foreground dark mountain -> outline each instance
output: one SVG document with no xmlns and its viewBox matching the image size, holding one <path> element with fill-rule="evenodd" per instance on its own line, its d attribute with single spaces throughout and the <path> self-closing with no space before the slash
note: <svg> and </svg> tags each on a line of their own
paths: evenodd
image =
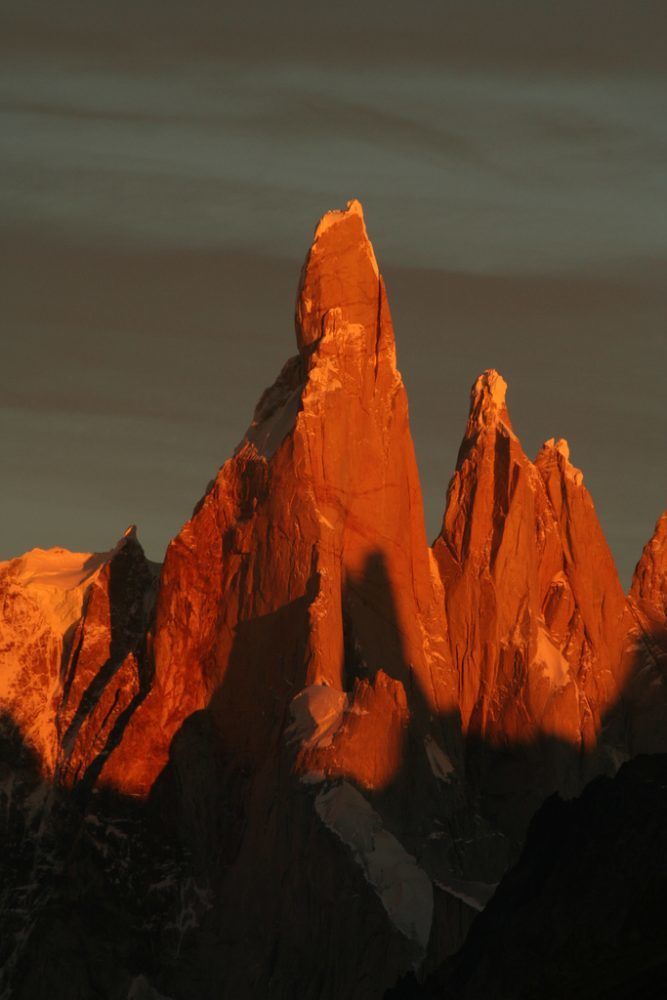
<svg viewBox="0 0 667 1000">
<path fill-rule="evenodd" d="M 557 795 L 549 799 L 533 818 L 519 863 L 506 874 L 487 909 L 475 919 L 463 949 L 427 980 L 423 987 L 406 981 L 387 997 L 459 1000 L 521 1000 L 538 997 L 548 1000 L 657 1000 L 664 997 L 667 977 L 667 755 L 642 755 L 622 767 L 614 779 L 600 777 L 591 782 L 580 798 L 565 803 Z"/>
<path fill-rule="evenodd" d="M 532 464 L 511 427 L 501 376 L 486 371 L 473 386 L 470 415 L 440 534 L 431 550 L 425 538 L 419 483 L 386 295 L 358 202 L 321 220 L 301 277 L 296 316 L 297 352 L 261 398 L 247 434 L 168 549 L 158 584 L 132 532 L 105 556 L 35 551 L 1 566 L 0 696 L 4 713 L 2 776 L 4 990 L 20 997 L 168 997 L 377 998 L 410 967 L 424 975 L 456 951 L 522 843 L 529 817 L 553 790 L 575 795 L 597 773 L 611 773 L 638 750 L 665 750 L 664 531 L 645 550 L 629 599 L 623 594 L 590 497 L 563 441 L 548 441 Z"/>
</svg>

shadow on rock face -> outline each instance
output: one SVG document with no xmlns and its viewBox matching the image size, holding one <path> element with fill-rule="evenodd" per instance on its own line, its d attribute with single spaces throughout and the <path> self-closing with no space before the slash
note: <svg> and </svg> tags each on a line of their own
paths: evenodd
<svg viewBox="0 0 667 1000">
<path fill-rule="evenodd" d="M 557 1000 L 565 996 L 590 1000 L 659 1000 L 667 986 L 667 912 L 663 903 L 667 886 L 667 755 L 642 755 L 623 765 L 615 778 L 594 778 L 579 798 L 566 802 L 555 796 L 548 799 L 531 822 L 524 849 L 517 864 L 506 874 L 489 906 L 473 923 L 463 948 L 421 985 L 408 976 L 385 995 L 393 1000 L 440 998 L 444 1000 L 526 1000 L 533 997 Z"/>
<path fill-rule="evenodd" d="M 650 762 L 627 764 L 615 780 L 598 779 L 573 803 L 550 799 L 534 821 L 523 855 L 486 908 L 481 912 L 510 859 L 518 858 L 526 824 L 542 800 L 558 787 L 580 788 L 596 769 L 612 768 L 612 762 L 556 740 L 500 747 L 462 738 L 458 716 L 434 716 L 405 653 L 403 631 L 383 556 L 371 551 L 361 576 L 344 582 L 346 713 L 323 754 L 327 772 L 312 776 L 295 768 L 299 748 L 287 738 L 291 701 L 306 681 L 304 660 L 310 593 L 275 613 L 239 624 L 225 677 L 206 708 L 187 718 L 172 741 L 170 761 L 145 801 L 94 788 L 85 797 L 42 781 L 37 761 L 10 718 L 2 721 L 3 976 L 18 1000 L 104 996 L 124 999 L 150 989 L 174 1000 L 211 1000 L 215 997 L 330 1000 L 380 997 L 416 962 L 422 977 L 438 969 L 424 987 L 404 982 L 397 989 L 429 990 L 448 997 L 558 996 L 558 983 L 577 996 L 576 970 L 609 967 L 643 988 L 642 969 L 659 969 L 657 949 L 664 872 L 654 844 L 664 843 L 664 781 Z M 368 717 L 354 711 L 359 685 L 377 686 L 381 674 L 403 690 L 407 709 L 396 771 L 377 788 L 355 780 L 353 748 L 383 755 L 381 741 L 355 742 L 359 719 L 373 723 L 373 700 L 368 701 Z M 633 690 L 654 680 L 642 649 L 628 686 Z M 626 707 L 622 701 L 608 716 L 615 734 L 624 725 Z M 332 792 L 343 805 L 362 802 L 357 813 L 330 810 Z M 408 907 L 396 899 L 408 883 L 413 894 Z M 458 957 L 440 964 L 461 946 L 471 925 L 473 929 Z M 543 955 L 538 975 L 531 953 Z M 427 910 L 430 930 L 420 945 Z M 521 981 L 524 994 L 506 992 Z M 421 930 L 409 930 L 411 913 Z"/>
<path fill-rule="evenodd" d="M 126 998 L 136 975 L 143 971 L 151 975 L 177 960 L 190 917 L 205 905 L 186 850 L 145 804 L 107 789 L 95 789 L 87 796 L 45 780 L 38 756 L 26 745 L 12 719 L 3 714 L 0 725 L 0 993 L 18 1000 L 41 1000 L 102 997 Z"/>
</svg>

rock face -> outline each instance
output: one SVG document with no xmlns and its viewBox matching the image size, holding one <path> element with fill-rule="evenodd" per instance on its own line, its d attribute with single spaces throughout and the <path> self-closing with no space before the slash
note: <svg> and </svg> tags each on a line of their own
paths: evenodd
<svg viewBox="0 0 667 1000">
<path fill-rule="evenodd" d="M 593 772 L 604 766 L 597 749 L 603 736 L 612 749 L 623 743 L 623 732 L 607 725 L 606 715 L 621 700 L 632 657 L 624 652 L 632 618 L 581 472 L 570 463 L 567 442 L 547 440 L 534 463 L 527 458 L 511 425 L 506 403 L 506 384 L 498 373 L 488 370 L 473 385 L 469 421 L 448 495 L 442 530 L 433 546 L 444 587 L 452 655 L 457 670 L 462 721 L 470 746 L 470 762 L 488 805 L 499 800 L 499 821 L 517 834 L 546 793 L 555 790 L 574 792 L 590 770 L 581 765 L 591 753 Z"/>
<path fill-rule="evenodd" d="M 667 511 L 659 519 L 652 537 L 645 547 L 634 573 L 629 600 L 634 625 L 628 637 L 629 647 L 635 659 L 636 667 L 630 688 L 633 710 L 629 719 L 630 732 L 628 741 L 633 752 L 656 753 L 665 749 L 664 735 L 667 731 Z"/>
<path fill-rule="evenodd" d="M 25 742 L 36 755 L 43 775 L 70 786 L 97 773 L 122 734 L 123 723 L 150 685 L 150 668 L 146 654 L 147 631 L 152 610 L 155 576 L 131 527 L 113 550 L 104 554 L 72 553 L 62 549 L 36 550 L 0 565 L 0 598 L 2 602 L 2 629 L 0 641 L 0 711 L 18 727 Z"/>
<path fill-rule="evenodd" d="M 652 537 L 645 547 L 633 577 L 630 595 L 647 629 L 663 627 L 667 617 L 667 511 L 659 518 Z"/>
<path fill-rule="evenodd" d="M 487 371 L 478 380 L 440 535 L 431 550 L 426 542 L 419 482 L 384 285 L 357 201 L 321 219 L 301 276 L 296 309 L 296 354 L 261 398 L 247 432 L 167 551 L 158 586 L 132 531 L 105 556 L 34 552 L 0 567 L 2 614 L 0 688 L 5 725 L 1 825 L 7 868 L 3 901 L 6 980 L 20 997 L 165 997 L 196 1000 L 218 997 L 330 1000 L 379 997 L 409 967 L 426 974 L 460 946 L 475 915 L 483 910 L 539 803 L 554 789 L 568 794 L 638 749 L 659 748 L 667 730 L 658 623 L 664 621 L 664 531 L 646 547 L 629 601 L 623 593 L 590 498 L 563 442 L 547 441 L 534 463 L 526 457 L 510 424 L 502 377 Z M 18 912 L 31 914 L 25 933 L 15 921 Z M 73 957 L 68 970 L 57 957 L 65 949 Z"/>
<path fill-rule="evenodd" d="M 405 389 L 395 364 L 394 338 L 386 295 L 357 201 L 344 212 L 329 212 L 320 223 L 302 275 L 295 319 L 299 354 L 288 361 L 275 384 L 263 394 L 245 438 L 233 458 L 224 465 L 193 516 L 167 550 L 157 608 L 154 688 L 135 720 L 137 728 L 145 721 L 162 750 L 144 773 L 125 772 L 123 790 L 146 792 L 166 761 L 171 737 L 189 713 L 211 704 L 225 742 L 254 765 L 280 742 L 290 702 L 304 687 L 322 685 L 364 701 L 366 712 L 382 694 L 374 694 L 376 673 L 384 671 L 383 692 L 393 681 L 394 701 L 405 700 L 405 688 L 414 688 L 429 715 L 456 713 L 441 587 L 433 568 L 424 532 L 421 494 L 409 427 Z M 359 760 L 366 786 L 379 787 L 391 780 L 384 761 Z M 327 771 L 354 776 L 356 754 L 341 750 L 328 756 Z"/>
</svg>

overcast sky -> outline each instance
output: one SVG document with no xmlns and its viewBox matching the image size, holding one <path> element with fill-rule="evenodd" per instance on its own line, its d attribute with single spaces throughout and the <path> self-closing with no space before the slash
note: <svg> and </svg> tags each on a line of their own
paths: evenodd
<svg viewBox="0 0 667 1000">
<path fill-rule="evenodd" d="M 565 436 L 591 490 L 625 583 L 667 499 L 666 164 L 664 48 L 667 8 L 664 2 L 493 0 L 330 3 L 175 3 L 164 0 L 38 4 L 0 0 L 3 23 L 0 77 L 0 212 L 2 227 L 2 352 L 0 368 L 0 559 L 37 545 L 108 549 L 133 521 L 151 557 L 158 560 L 210 479 L 240 440 L 259 395 L 294 349 L 293 308 L 299 270 L 319 215 L 358 196 L 387 283 L 424 490 L 428 535 L 436 535 L 467 414 L 469 387 L 480 370 L 496 366 L 507 380 L 513 425 L 530 455 L 549 437 Z"/>
</svg>

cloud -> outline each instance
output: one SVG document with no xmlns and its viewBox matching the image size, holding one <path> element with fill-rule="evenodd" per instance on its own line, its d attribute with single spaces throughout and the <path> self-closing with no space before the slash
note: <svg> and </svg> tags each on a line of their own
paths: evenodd
<svg viewBox="0 0 667 1000">
<path fill-rule="evenodd" d="M 23 219 L 117 240 L 195 247 L 246 248 L 297 257 L 304 227 L 316 215 L 356 194 L 365 203 L 385 259 L 390 263 L 483 272 L 599 268 L 665 256 L 667 231 L 654 206 L 667 196 L 660 86 L 650 74 L 599 75 L 520 71 L 511 66 L 435 66 L 319 64 L 308 49 L 292 62 L 205 58 L 195 62 L 189 52 L 177 67 L 96 67 L 77 59 L 10 60 L 5 67 L 1 211 L 10 221 Z"/>
</svg>

